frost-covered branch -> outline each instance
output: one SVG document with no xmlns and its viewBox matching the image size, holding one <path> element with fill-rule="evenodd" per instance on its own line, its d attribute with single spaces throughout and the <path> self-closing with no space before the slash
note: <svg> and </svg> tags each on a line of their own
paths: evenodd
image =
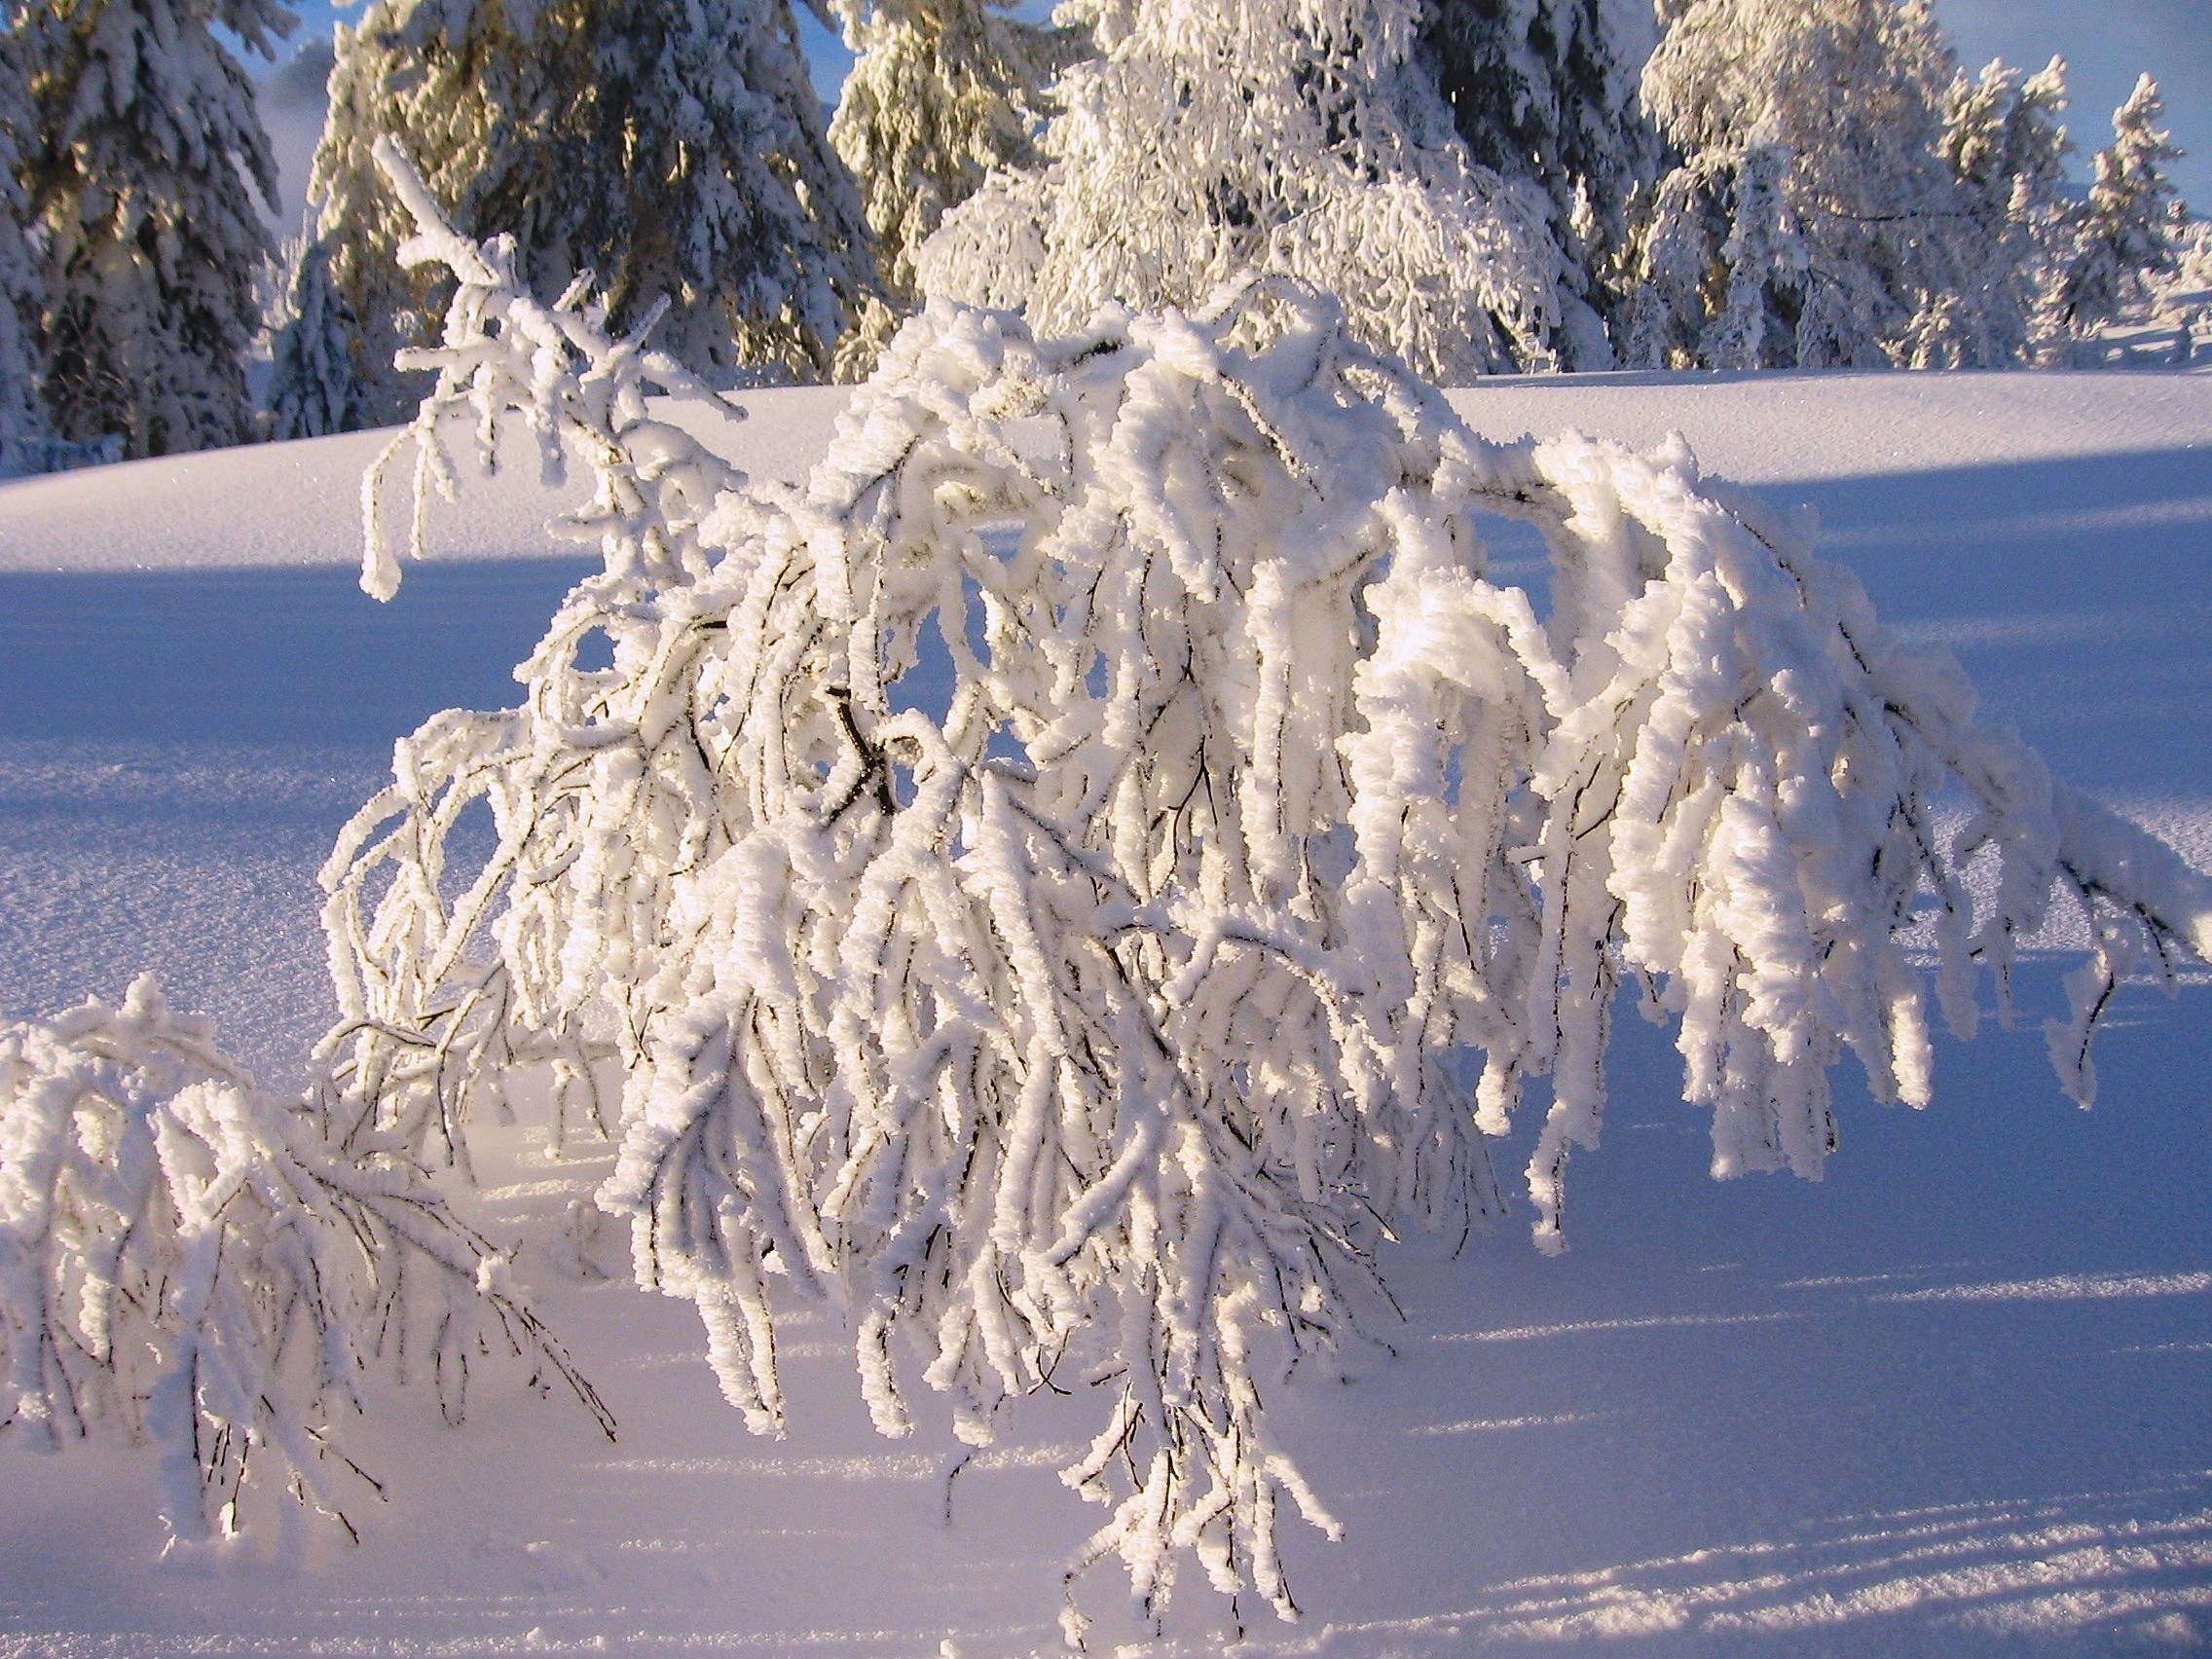
<svg viewBox="0 0 2212 1659">
<path fill-rule="evenodd" d="M 419 229 L 397 251 L 402 266 L 444 265 L 460 286 L 448 306 L 443 344 L 399 351 L 398 367 L 435 371 L 438 378 L 412 425 L 387 448 L 363 482 L 364 591 L 385 600 L 396 592 L 401 576 L 379 511 L 389 468 L 406 452 L 415 460 L 410 554 L 424 556 L 428 503 L 433 494 L 452 501 L 460 485 L 448 434 L 461 422 L 470 423 L 476 464 L 489 472 L 498 462 L 498 433 L 512 413 L 538 446 L 542 475 L 550 485 L 565 482 L 571 445 L 592 469 L 596 489 L 590 502 L 555 526 L 571 538 L 607 547 L 610 573 L 650 583 L 682 581 L 703 571 L 693 533 L 697 519 L 742 477 L 686 431 L 652 417 L 646 399 L 654 393 L 681 396 L 734 423 L 744 414 L 702 387 L 679 362 L 645 345 L 665 307 L 655 306 L 626 338 L 608 339 L 605 313 L 580 281 L 554 307 L 535 300 L 516 270 L 512 238 L 497 237 L 480 244 L 457 234 L 393 139 L 378 138 L 373 154 Z"/>
<path fill-rule="evenodd" d="M 803 495 L 728 494 L 657 585 L 624 537 L 560 611 L 511 713 L 441 716 L 399 750 L 396 783 L 356 819 L 325 871 L 351 1081 L 395 1134 L 465 1142 L 466 1107 L 522 1058 L 620 1065 L 619 1160 L 598 1201 L 631 1220 L 639 1280 L 697 1304 L 721 1387 L 758 1432 L 782 1429 L 773 1286 L 843 1309 L 876 1426 L 905 1433 L 916 1381 L 946 1397 L 958 1434 L 987 1444 L 1018 1395 L 1087 1380 L 1104 1391 L 1103 1425 L 1067 1482 L 1109 1513 L 1075 1567 L 1116 1555 L 1156 1612 L 1188 1554 L 1225 1594 L 1253 1588 L 1288 1616 L 1275 1535 L 1280 1505 L 1336 1529 L 1268 1428 L 1265 1385 L 1388 1336 L 1393 1314 L 1376 1254 L 1393 1229 L 1462 1229 L 1499 1212 L 1484 1140 L 1506 1131 L 1530 1077 L 1553 1080 L 1530 1182 L 1541 1242 L 1558 1245 L 1567 1151 L 1599 1136 L 1608 1018 L 1626 980 L 1677 1030 L 1687 1098 L 1713 1108 L 1715 1170 L 1818 1169 L 1832 1144 L 1827 1077 L 1848 1048 L 1883 1099 L 1930 1098 L 1925 929 L 1951 1023 L 1972 1028 L 1980 967 L 1999 977 L 2067 884 L 2144 949 L 2212 942 L 2204 886 L 2147 838 L 2052 783 L 2016 740 L 1979 730 L 1955 663 L 1886 640 L 1859 584 L 1671 448 L 1644 457 L 1581 438 L 1487 445 L 1403 365 L 1359 344 L 1328 298 L 1274 277 L 1235 282 L 1192 314 L 1103 312 L 1081 333 L 1043 340 L 1012 314 L 933 303 L 889 348 Z M 1533 521 L 1552 550 L 1549 610 L 1485 575 L 1484 514 Z M 448 869 L 460 812 L 489 802 L 498 841 L 483 864 Z M 507 362 L 487 385 L 531 384 L 519 332 L 449 342 Z M 579 668 L 576 641 L 610 636 L 612 667 Z M 1946 837 L 1952 793 L 1975 815 Z"/>
<path fill-rule="evenodd" d="M 161 1452 L 165 1516 L 174 1548 L 238 1534 L 256 1497 L 287 1519 L 312 1508 L 355 1530 L 344 1508 L 383 1490 L 338 1447 L 343 1419 L 361 1409 L 360 1378 L 381 1347 L 405 1372 L 410 1336 L 449 1416 L 461 1416 L 472 1354 L 503 1348 L 562 1377 L 608 1428 L 606 1411 L 506 1281 L 505 1258 L 459 1220 L 406 1161 L 334 1143 L 333 1113 L 271 1096 L 215 1048 L 209 1022 L 170 1012 L 151 977 L 141 977 L 118 1009 L 92 1002 L 51 1020 L 0 1025 L 0 1359 L 7 1369 L 5 1419 L 51 1449 L 95 1433 L 152 1440 Z"/>
</svg>

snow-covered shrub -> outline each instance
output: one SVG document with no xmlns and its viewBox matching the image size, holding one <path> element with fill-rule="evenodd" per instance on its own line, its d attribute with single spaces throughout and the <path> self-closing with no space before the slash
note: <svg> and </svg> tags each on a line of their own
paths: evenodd
<svg viewBox="0 0 2212 1659">
<path fill-rule="evenodd" d="M 397 782 L 357 816 L 324 873 L 350 1078 L 391 1119 L 457 1134 L 515 1057 L 620 1064 L 619 1161 L 598 1202 L 631 1218 L 639 1280 L 696 1302 L 722 1389 L 757 1431 L 781 1430 L 772 1286 L 843 1308 L 877 1427 L 904 1433 L 914 1380 L 946 1396 L 960 1436 L 986 1444 L 1023 1392 L 1106 1383 L 1106 1421 L 1066 1481 L 1111 1512 L 1075 1566 L 1119 1554 L 1146 1604 L 1163 1602 L 1186 1550 L 1224 1593 L 1250 1586 L 1291 1613 L 1274 1543 L 1281 1501 L 1335 1530 L 1268 1429 L 1261 1385 L 1303 1355 L 1318 1365 L 1390 1328 L 1377 1247 L 1392 1228 L 1460 1228 L 1502 1210 L 1485 1158 L 1538 1074 L 1553 1079 L 1530 1179 L 1540 1242 L 1558 1247 L 1567 1151 L 1598 1140 L 1608 1019 L 1625 980 L 1677 1027 L 1687 1097 L 1714 1109 L 1714 1172 L 1819 1168 L 1831 1146 L 1827 1076 L 1848 1047 L 1882 1099 L 1928 1100 L 1931 1046 L 1914 930 L 1929 928 L 1953 1026 L 1973 1026 L 1977 963 L 2003 977 L 2057 887 L 2095 906 L 2101 945 L 2052 1041 L 2067 1086 L 2086 1097 L 2082 1040 L 2131 952 L 2212 946 L 2212 898 L 2168 850 L 2056 785 L 2014 739 L 1978 730 L 1955 664 L 1887 640 L 1857 582 L 1671 448 L 1646 457 L 1581 438 L 1488 445 L 1400 363 L 1358 343 L 1334 301 L 1280 278 L 1236 282 L 1194 313 L 1102 311 L 1079 333 L 1040 339 L 1014 315 L 935 302 L 898 336 L 804 491 L 730 491 L 703 520 L 693 475 L 638 410 L 660 371 L 571 312 L 543 320 L 411 190 L 422 240 L 466 285 L 422 422 L 561 407 L 597 477 L 608 566 L 562 607 L 509 713 L 441 715 L 399 750 Z M 1479 514 L 1538 524 L 1553 555 L 1549 609 L 1486 576 Z M 454 870 L 454 825 L 480 800 L 498 829 L 489 856 Z M 1963 834 L 1943 834 L 1943 791 L 1974 808 Z"/>
<path fill-rule="evenodd" d="M 156 1443 L 172 1548 L 238 1533 L 256 1495 L 289 1519 L 311 1507 L 353 1530 L 342 1507 L 380 1489 L 336 1444 L 343 1418 L 360 1410 L 360 1376 L 382 1343 L 399 1366 L 428 1371 L 449 1416 L 461 1415 L 472 1355 L 499 1346 L 561 1374 L 607 1423 L 597 1400 L 505 1281 L 505 1258 L 455 1217 L 391 1140 L 325 1101 L 280 1101 L 216 1049 L 208 1021 L 170 1012 L 151 977 L 140 977 L 119 1008 L 93 1002 L 49 1020 L 0 1024 L 0 1358 L 7 1380 L 1 1419 L 52 1448 L 94 1432 Z"/>
</svg>

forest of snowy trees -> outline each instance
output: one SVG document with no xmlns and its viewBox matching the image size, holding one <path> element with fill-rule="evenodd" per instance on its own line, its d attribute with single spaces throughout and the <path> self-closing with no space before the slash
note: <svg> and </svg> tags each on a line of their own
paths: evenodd
<svg viewBox="0 0 2212 1659">
<path fill-rule="evenodd" d="M 453 284 L 395 258 L 409 221 L 369 157 L 390 136 L 465 236 L 510 238 L 517 271 L 548 304 L 575 283 L 622 329 L 665 300 L 654 342 L 716 386 L 865 378 L 899 321 L 931 294 L 1019 310 L 1048 331 L 1074 326 L 1102 304 L 1193 306 L 1236 272 L 1281 273 L 1337 295 L 1360 338 L 1447 382 L 1500 370 L 2092 364 L 2116 320 L 2150 317 L 2187 240 L 2157 88 L 2147 77 L 2118 113 L 2085 195 L 2067 184 L 2064 64 L 1966 72 L 1921 0 L 1660 0 L 1654 17 L 1626 0 L 1386 0 L 1379 6 L 1254 0 L 1069 0 L 1044 24 L 981 0 L 825 0 L 858 57 L 833 116 L 817 102 L 790 0 L 563 0 L 520 10 L 486 0 L 376 0 L 339 30 L 307 227 L 279 250 L 255 200 L 273 201 L 274 163 L 237 50 L 271 55 L 293 23 L 276 0 L 14 0 L 0 53 L 0 471 L 396 423 L 428 386 L 393 357 L 437 339 Z M 266 396 L 250 394 L 249 358 L 269 351 Z"/>
</svg>

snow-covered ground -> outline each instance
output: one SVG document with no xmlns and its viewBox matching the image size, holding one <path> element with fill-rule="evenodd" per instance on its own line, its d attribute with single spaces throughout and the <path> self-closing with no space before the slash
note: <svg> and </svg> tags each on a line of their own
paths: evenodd
<svg viewBox="0 0 2212 1659">
<path fill-rule="evenodd" d="M 1408 1245 L 1392 1278 L 1410 1315 L 1399 1358 L 1350 1385 L 1290 1380 L 1269 1410 L 1349 1535 L 1288 1541 L 1305 1625 L 1248 1618 L 1248 1651 L 1382 1655 L 1608 1644 L 1620 1653 L 2117 1651 L 2212 1644 L 2212 975 L 2169 1000 L 2131 990 L 2100 1048 L 2101 1105 L 2083 1116 L 2060 1098 L 2034 1025 L 1943 1049 L 1934 1108 L 1881 1111 L 1842 1083 L 1842 1149 L 1825 1183 L 1707 1181 L 1704 1124 L 1678 1102 L 1663 1036 L 1626 1021 L 1604 1150 L 1578 1160 L 1566 1258 L 1539 1258 L 1517 1226 L 1445 1255 Z M 788 1347 L 791 1439 L 756 1442 L 716 1393 L 690 1309 L 609 1282 L 587 1281 L 540 1248 L 522 1258 L 544 1310 L 622 1422 L 612 1446 L 571 1405 L 495 1382 L 458 1432 L 421 1396 L 388 1398 L 361 1547 L 320 1542 L 307 1564 L 160 1565 L 152 1461 L 94 1452 L 41 1460 L 0 1434 L 0 1653 L 459 1652 L 562 1648 L 986 1655 L 1054 1647 L 1060 1564 L 1095 1521 L 1054 1479 L 1091 1415 L 1038 1401 L 1026 1440 L 955 1467 L 948 1434 L 883 1443 L 867 1432 L 842 1333 L 824 1323 Z M 121 988 L 147 966 L 273 1083 L 291 1083 L 327 1015 L 314 873 L 340 822 L 378 784 L 393 740 L 437 707 L 508 701 L 507 676 L 584 562 L 538 528 L 554 500 L 522 463 L 438 520 L 443 553 L 381 608 L 354 587 L 358 478 L 380 440 L 368 435 L 102 469 L 0 486 L 0 1011 L 32 1013 Z M 1893 625 L 1957 650 L 1995 718 L 2016 723 L 2065 776 L 2144 820 L 2212 868 L 2212 376 L 2136 374 L 1577 379 L 1494 382 L 1456 399 L 1487 436 L 1576 426 L 1641 444 L 1682 429 L 1709 470 L 1811 507 Z M 516 1142 L 480 1198 L 489 1229 L 544 1237 L 604 1165 Z M 756 474 L 795 477 L 826 439 L 840 393 L 756 393 L 732 453 Z M 1160 1650 L 1211 1652 L 1234 1635 L 1226 1606 L 1188 1583 Z M 1078 1586 L 1098 1651 L 1142 1639 L 1105 1567 Z M 1535 581 L 1539 551 L 1501 525 L 1493 570 Z M 2032 1015 L 2057 1006 L 2055 968 L 2037 965 L 2022 991 Z"/>
</svg>

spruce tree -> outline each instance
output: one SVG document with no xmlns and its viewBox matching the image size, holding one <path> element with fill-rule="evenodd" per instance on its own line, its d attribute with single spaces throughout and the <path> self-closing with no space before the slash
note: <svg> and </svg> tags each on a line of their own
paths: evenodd
<svg viewBox="0 0 2212 1659">
<path fill-rule="evenodd" d="M 1627 311 L 1620 268 L 1629 236 L 1631 207 L 1651 188 L 1659 158 L 1658 136 L 1638 101 L 1639 42 L 1626 38 L 1619 9 L 1605 0 L 1430 0 L 1421 24 L 1419 54 L 1452 110 L 1455 126 L 1475 163 L 1542 194 L 1547 227 L 1564 254 L 1559 355 L 1569 370 L 1612 367 L 1614 352 L 1606 334 L 1620 326 Z"/>
<path fill-rule="evenodd" d="M 276 337 L 268 400 L 270 437 L 279 441 L 358 429 L 369 424 L 365 391 L 349 348 L 360 335 L 359 321 L 331 276 L 331 243 L 316 238 L 302 244 L 284 301 L 291 316 Z"/>
<path fill-rule="evenodd" d="M 509 8 L 498 0 L 375 0 L 355 29 L 340 28 L 330 114 L 311 181 L 334 291 L 357 321 L 317 352 L 354 363 L 364 419 L 378 424 L 402 417 L 422 391 L 388 366 L 395 349 L 435 334 L 451 291 L 425 271 L 401 272 L 394 256 L 409 228 L 369 156 L 378 135 L 390 133 L 470 236 L 512 236 L 519 268 L 548 300 L 581 279 L 606 303 L 614 327 L 633 327 L 660 298 L 670 304 L 652 338 L 698 374 L 824 379 L 838 341 L 877 287 L 864 211 L 852 179 L 829 144 L 787 0 L 701 0 L 679 8 L 643 0 L 553 0 L 538 9 Z"/>
<path fill-rule="evenodd" d="M 40 469 L 46 460 L 48 434 L 38 383 L 43 288 L 28 232 L 29 201 L 20 181 L 26 156 L 38 146 L 38 116 L 30 86 L 29 68 L 42 37 L 32 31 L 36 23 L 12 6 L 0 15 L 0 477 Z"/>
<path fill-rule="evenodd" d="M 447 293 L 425 273 L 401 269 L 395 250 L 411 230 L 407 216 L 385 188 L 369 152 L 380 132 L 390 130 L 409 146 L 430 186 L 448 203 L 460 201 L 473 178 L 473 165 L 495 133 L 514 133 L 522 104 L 517 73 L 528 60 L 528 43 L 516 34 L 499 0 L 372 0 L 356 26 L 337 22 L 325 127 L 312 163 L 309 193 L 336 308 L 301 308 L 274 346 L 276 358 L 350 365 L 353 380 L 346 397 L 363 426 L 404 420 L 427 387 L 428 377 L 402 373 L 393 364 L 398 350 L 426 342 L 424 319 L 441 315 Z M 319 427 L 291 428 L 278 422 L 280 435 L 315 435 Z M 322 332 L 315 343 L 292 338 L 312 326 Z"/>
<path fill-rule="evenodd" d="M 1002 169 L 945 220 L 915 260 L 926 292 L 994 306 L 1023 307 L 1040 329 L 1080 328 L 1104 305 L 1201 306 L 1216 285 L 1246 269 L 1293 276 L 1339 294 L 1356 335 L 1443 379 L 1555 364 L 1563 257 L 1548 229 L 1543 194 L 1469 161 L 1432 76 L 1415 61 L 1419 12 L 1412 0 L 1354 6 L 1349 0 L 1159 0 L 1136 8 L 1103 3 L 1090 22 L 1099 56 L 1067 72 L 1055 92 L 1062 105 L 1041 141 L 1042 166 Z"/>
<path fill-rule="evenodd" d="M 2152 278 L 2175 268 L 2188 213 L 2162 166 L 2183 155 L 2158 125 L 2165 112 L 2156 82 L 2147 72 L 2114 116 L 2115 141 L 2094 157 L 2095 177 L 2080 221 L 2076 247 L 2058 285 L 2054 304 L 2060 325 L 2077 338 L 2089 335 L 2147 299 Z"/>
<path fill-rule="evenodd" d="M 1038 161 L 1034 138 L 1050 109 L 1048 88 L 1053 77 L 1079 55 L 1086 31 L 1032 24 L 1008 16 L 989 0 L 845 0 L 845 38 L 858 54 L 828 133 L 861 185 L 885 284 L 907 303 L 916 296 L 914 254 L 948 211 L 975 194 L 993 167 L 1031 168 Z"/>
<path fill-rule="evenodd" d="M 1806 257 L 1784 193 L 1790 156 L 1787 146 L 1771 141 L 1748 146 L 1735 168 L 1733 207 L 1728 235 L 1719 250 L 1727 268 L 1720 310 L 1709 319 L 1698 342 L 1699 356 L 1716 370 L 1751 370 L 1763 366 L 1768 345 L 1767 287 L 1776 272 L 1801 270 Z"/>
<path fill-rule="evenodd" d="M 251 192 L 276 202 L 276 167 L 248 77 L 213 32 L 219 26 L 248 50 L 272 57 L 294 18 L 272 0 L 55 0 L 49 52 L 34 83 L 44 142 L 27 166 L 31 205 L 45 238 L 44 384 L 54 426 L 61 438 L 85 443 L 119 434 L 130 456 L 158 455 L 238 442 L 251 434 L 251 412 L 242 359 L 261 322 L 255 280 L 275 247 Z"/>
<path fill-rule="evenodd" d="M 1959 186 L 1961 217 L 1949 231 L 1947 240 L 1960 255 L 1957 287 L 1923 310 L 1913 347 L 1916 359 L 1941 366 L 1990 365 L 2023 360 L 2037 350 L 2038 320 L 2058 244 L 2065 235 L 2070 210 L 2063 195 L 2065 161 L 2073 146 L 2058 117 L 2066 105 L 2065 63 L 2056 57 L 2032 77 L 1993 60 L 1974 81 L 1961 74 L 1951 88 L 1940 151 Z"/>
</svg>

